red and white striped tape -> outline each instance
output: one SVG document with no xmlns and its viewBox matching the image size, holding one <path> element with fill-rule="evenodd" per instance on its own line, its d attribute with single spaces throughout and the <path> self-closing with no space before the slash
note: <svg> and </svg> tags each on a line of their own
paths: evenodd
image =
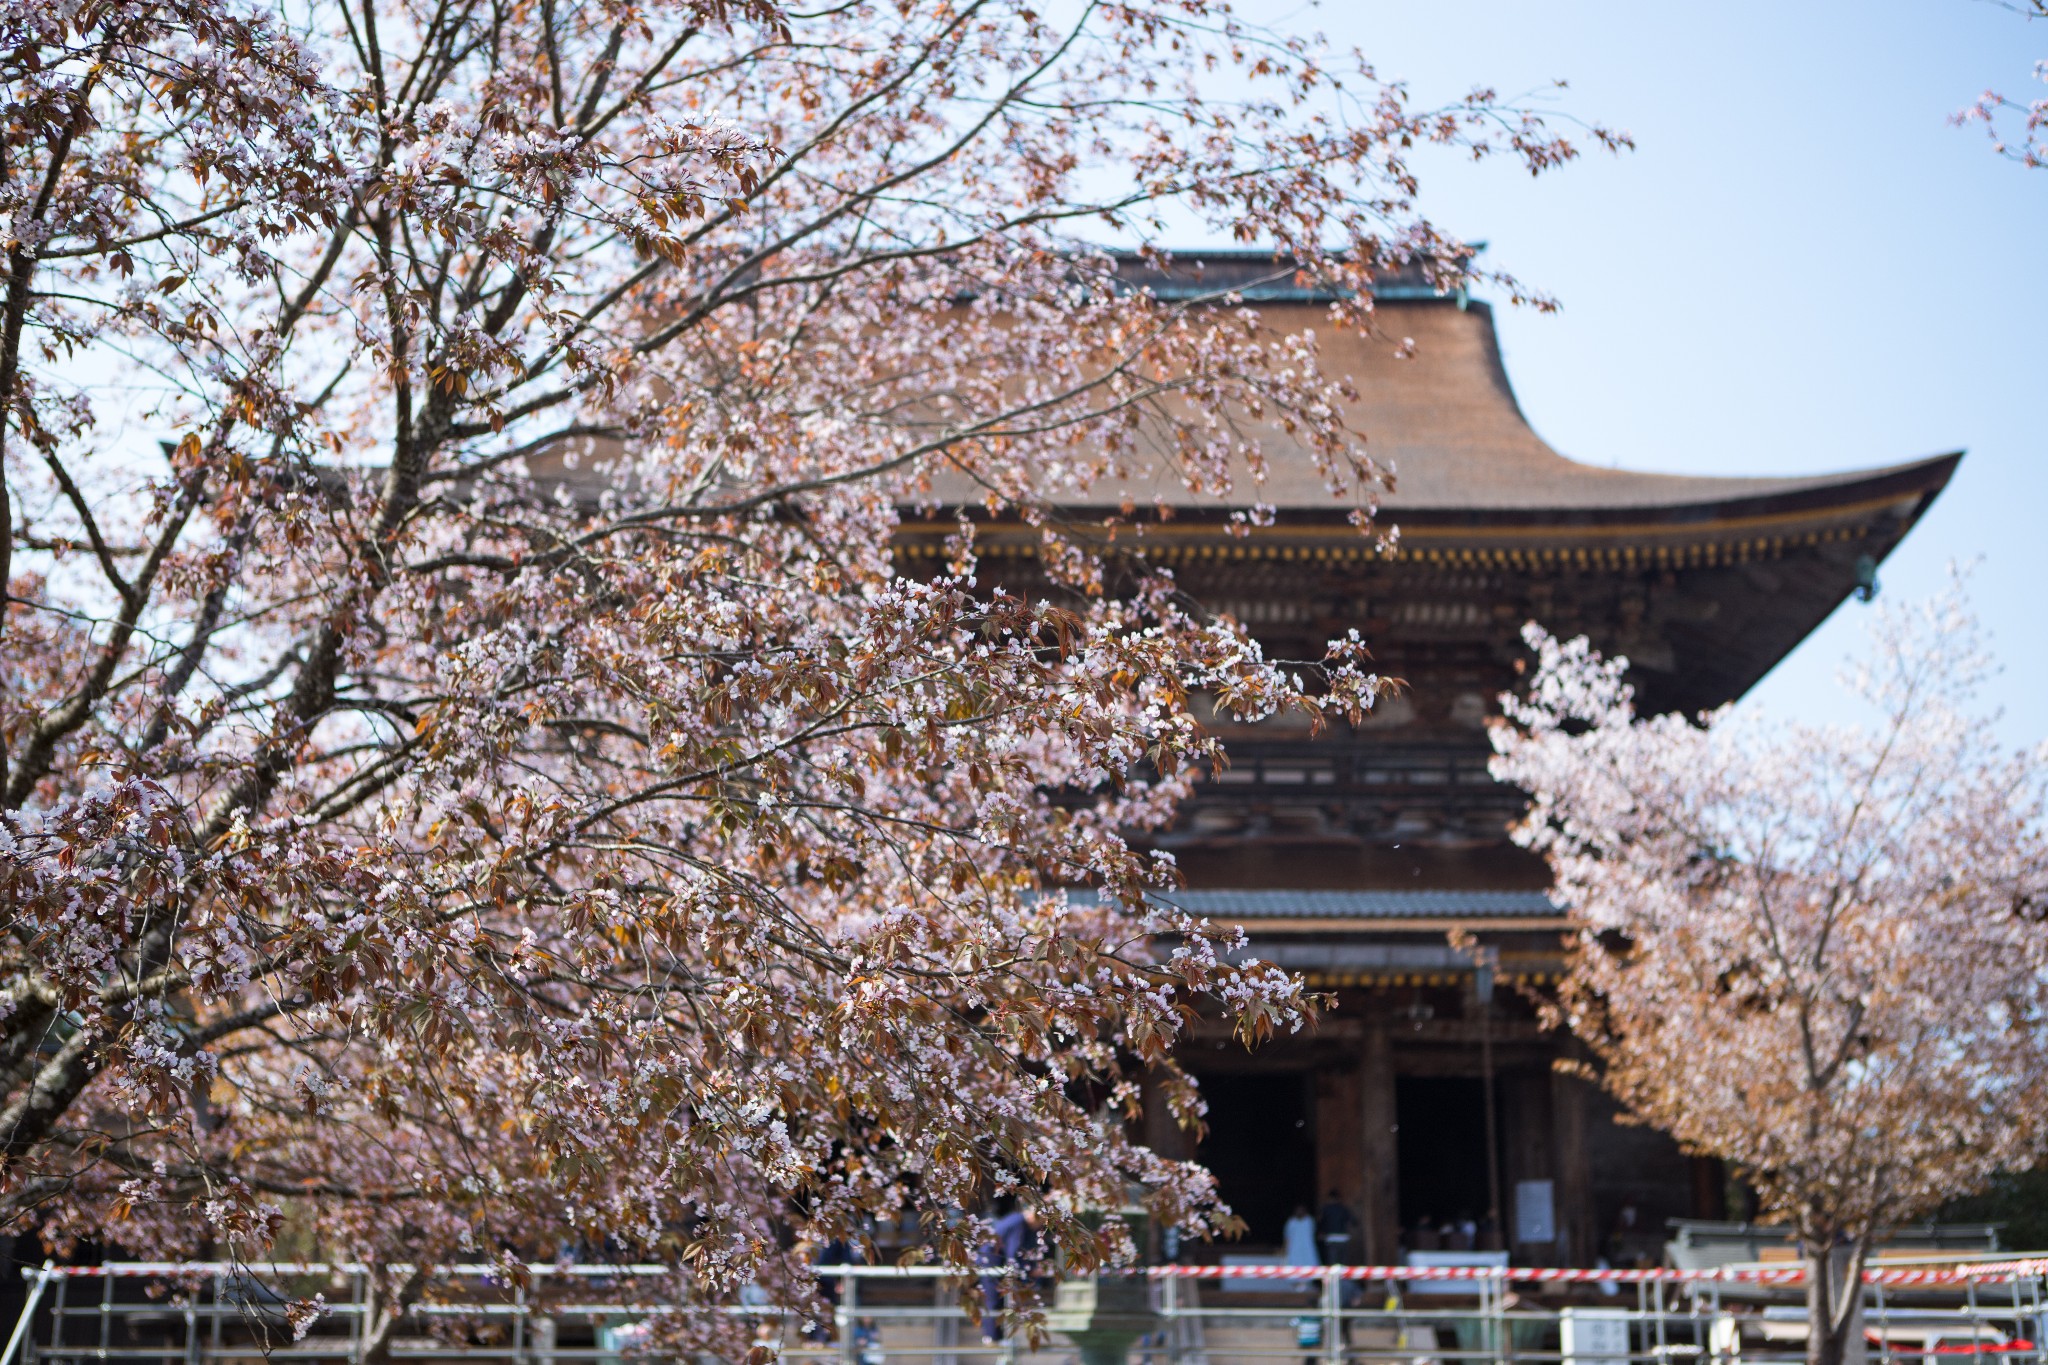
<svg viewBox="0 0 2048 1365">
<path fill-rule="evenodd" d="M 1698 1270 L 1660 1269 L 1593 1269 L 1497 1266 L 1260 1266 L 1173 1266 L 1144 1268 L 1130 1272 L 1154 1277 L 1280 1279 L 1317 1280 L 1330 1275 L 1343 1280 L 1434 1281 L 1508 1281 L 1520 1283 L 1725 1283 L 1793 1284 L 1804 1280 L 1805 1267 L 1728 1267 Z M 2048 1275 L 2048 1259 L 2019 1259 L 1932 1268 L 1866 1268 L 1864 1283 L 1902 1286 L 2000 1282 Z"/>
<path fill-rule="evenodd" d="M 1408 1266 L 1177 1265 L 1132 1268 L 1112 1273 L 1158 1278 L 1278 1280 L 1318 1281 L 1328 1276 L 1347 1281 L 1456 1281 L 1573 1284 L 1716 1283 L 1793 1284 L 1804 1280 L 1804 1266 L 1767 1267 L 1749 1266 L 1694 1270 L 1664 1269 L 1591 1269 L 1502 1266 Z M 313 1263 L 248 1264 L 168 1262 L 117 1262 L 94 1266 L 23 1267 L 23 1276 L 47 1275 L 66 1278 L 154 1278 L 244 1274 L 271 1275 L 363 1273 L 370 1267 L 353 1264 Z M 1956 1285 L 2048 1277 L 2048 1258 L 2017 1258 L 1918 1268 L 1866 1268 L 1864 1283 L 1891 1286 Z M 556 1266 L 538 1263 L 527 1268 L 532 1275 L 630 1278 L 673 1274 L 673 1267 L 653 1264 Z M 849 1273 L 865 1278 L 899 1276 L 929 1278 L 974 1273 L 948 1267 L 818 1267 L 819 1274 Z M 499 1266 L 478 1264 L 449 1267 L 455 1276 L 495 1277 L 503 1272 Z"/>
</svg>

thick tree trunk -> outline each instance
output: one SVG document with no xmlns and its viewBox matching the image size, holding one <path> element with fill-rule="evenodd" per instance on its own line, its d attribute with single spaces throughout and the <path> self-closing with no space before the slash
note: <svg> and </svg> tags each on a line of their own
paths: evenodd
<svg viewBox="0 0 2048 1365">
<path fill-rule="evenodd" d="M 1863 1243 L 1852 1246 L 1808 1246 L 1805 1251 L 1809 1332 L 1806 1356 L 1807 1365 L 1862 1365 L 1865 1355 L 1863 1348 L 1862 1273 L 1866 1257 Z"/>
</svg>

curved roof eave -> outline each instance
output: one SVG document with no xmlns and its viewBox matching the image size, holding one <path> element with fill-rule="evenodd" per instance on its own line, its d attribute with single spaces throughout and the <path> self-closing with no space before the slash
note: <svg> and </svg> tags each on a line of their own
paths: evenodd
<svg viewBox="0 0 2048 1365">
<path fill-rule="evenodd" d="M 1435 506 L 1389 500 L 1374 518 L 1379 529 L 1398 528 L 1404 542 L 1513 545 L 1553 542 L 1602 543 L 1632 540 L 1688 540 L 1708 536 L 1781 534 L 1816 528 L 1886 522 L 1902 531 L 1916 521 L 1950 480 L 1964 453 L 1958 451 L 1895 465 L 1826 475 L 1780 478 L 1714 478 L 1647 474 L 1633 476 L 1665 492 L 1665 498 L 1526 506 Z M 1334 500 L 1321 507 L 1292 504 L 1278 507 L 1275 523 L 1251 531 L 1254 540 L 1282 540 L 1305 536 L 1321 541 L 1359 537 L 1345 505 Z M 1218 501 L 1211 504 L 1174 504 L 1170 520 L 1138 516 L 1151 542 L 1204 541 L 1226 534 L 1233 510 L 1243 503 Z M 1067 515 L 1087 520 L 1119 514 L 1114 505 L 1077 502 L 1062 504 Z M 977 511 L 970 506 L 945 509 L 937 519 L 911 518 L 904 530 L 952 530 L 954 510 Z"/>
<path fill-rule="evenodd" d="M 1947 485 L 1965 452 L 1958 450 L 1898 464 L 1809 476 L 1773 477 L 1687 476 L 1575 467 L 1591 475 L 1614 475 L 1614 479 L 1587 480 L 1586 498 L 1513 506 L 1488 506 L 1476 503 L 1438 505 L 1389 497 L 1379 513 L 1382 520 L 1398 524 L 1518 527 L 1696 527 L 1886 511 L 1911 521 Z M 1577 491 L 1568 484 L 1555 490 L 1562 495 Z"/>
</svg>

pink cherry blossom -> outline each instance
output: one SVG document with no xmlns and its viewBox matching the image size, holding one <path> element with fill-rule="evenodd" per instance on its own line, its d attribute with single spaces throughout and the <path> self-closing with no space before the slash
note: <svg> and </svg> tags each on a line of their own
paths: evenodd
<svg viewBox="0 0 2048 1365">
<path fill-rule="evenodd" d="M 1969 700 L 1990 663 L 1959 590 L 1932 604 L 1882 611 L 1869 664 L 1846 683 L 1872 722 L 1813 728 L 1728 710 L 1697 718 L 1634 716 L 1625 662 L 1528 628 L 1539 664 L 1525 696 L 1507 698 L 1494 773 L 1531 793 L 1532 806 L 1516 837 L 1547 855 L 1573 923 L 1569 973 L 1548 1011 L 1589 1049 L 1591 1070 L 1633 1117 L 1671 1133 L 1688 1152 L 1723 1159 L 1755 1189 L 1763 1217 L 1794 1229 L 1809 1261 L 1810 1361 L 1840 1361 L 1855 1295 L 1842 1292 L 1882 1234 L 2041 1156 L 2048 1137 L 2048 752 L 2003 753 Z"/>
</svg>

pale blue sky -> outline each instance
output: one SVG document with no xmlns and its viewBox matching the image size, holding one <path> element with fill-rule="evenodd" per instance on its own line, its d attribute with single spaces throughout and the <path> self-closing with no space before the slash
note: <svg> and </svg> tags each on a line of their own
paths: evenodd
<svg viewBox="0 0 2048 1365">
<path fill-rule="evenodd" d="M 1446 227 L 1491 244 L 1486 260 L 1562 298 L 1559 315 L 1499 309 L 1507 366 L 1534 427 L 1558 450 L 1587 462 L 1696 473 L 1793 473 L 1885 464 L 1967 447 L 1957 479 L 1882 570 L 1883 593 L 1925 596 L 1941 589 L 1949 561 L 1982 558 L 1972 592 L 2005 669 L 1996 689 L 2009 743 L 2047 739 L 2048 607 L 2048 175 L 1995 157 L 1981 130 L 1951 128 L 1946 118 L 1989 85 L 2031 98 L 2034 61 L 2048 56 L 2048 22 L 2031 23 L 1986 0 L 1677 4 L 1342 0 L 1261 16 L 1285 28 L 1319 28 L 1436 102 L 1483 81 L 1510 95 L 1566 78 L 1571 88 L 1548 102 L 1634 133 L 1638 150 L 1615 159 L 1599 154 L 1535 182 L 1505 166 L 1433 165 L 1424 195 Z M 1848 604 L 1751 696 L 1775 711 L 1823 721 L 1840 712 L 1834 674 L 1861 637 L 1859 608 Z"/>
</svg>

